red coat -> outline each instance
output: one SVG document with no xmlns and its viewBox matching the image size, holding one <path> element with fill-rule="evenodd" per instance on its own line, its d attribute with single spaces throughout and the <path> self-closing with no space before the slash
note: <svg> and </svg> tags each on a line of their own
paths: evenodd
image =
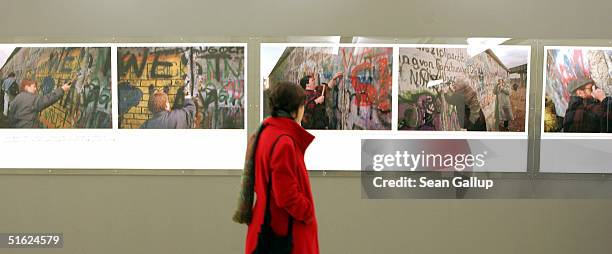
<svg viewBox="0 0 612 254">
<path fill-rule="evenodd" d="M 257 244 L 257 238 L 263 221 L 267 197 L 266 192 L 268 177 L 272 171 L 272 185 L 270 205 L 271 217 L 271 226 L 275 233 L 282 235 L 287 235 L 288 219 L 290 215 L 293 219 L 293 254 L 319 254 L 317 227 L 313 198 L 309 178 L 304 161 L 304 153 L 314 137 L 292 119 L 283 117 L 269 117 L 262 123 L 266 126 L 261 133 L 255 154 L 255 184 L 256 200 L 253 210 L 253 216 L 247 232 L 245 253 L 251 254 Z M 272 151 L 272 146 L 276 139 L 283 134 L 289 135 L 280 137 Z"/>
</svg>

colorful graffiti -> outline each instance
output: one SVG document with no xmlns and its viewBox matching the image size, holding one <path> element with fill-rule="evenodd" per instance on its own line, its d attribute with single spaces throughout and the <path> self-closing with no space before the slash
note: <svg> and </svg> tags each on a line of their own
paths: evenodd
<svg viewBox="0 0 612 254">
<path fill-rule="evenodd" d="M 327 115 L 331 120 L 328 129 L 358 130 L 391 130 L 391 105 L 392 98 L 391 94 L 392 80 L 392 48 L 382 47 L 287 47 L 268 78 L 271 85 L 281 81 L 289 81 L 298 83 L 301 78 L 307 75 L 316 75 L 319 82 L 329 82 L 337 72 L 342 72 L 343 76 L 334 89 L 330 89 L 329 95 L 330 100 L 326 100 L 326 109 Z M 266 116 L 270 113 L 265 111 Z"/>
<path fill-rule="evenodd" d="M 429 119 L 432 123 L 428 130 L 456 131 L 461 129 L 457 116 L 457 107 L 447 104 L 437 90 L 428 88 L 427 84 L 432 78 L 446 80 L 444 81 L 464 79 L 477 94 L 479 104 L 484 114 L 488 131 L 497 130 L 496 109 L 496 96 L 494 92 L 494 88 L 500 78 L 509 83 L 509 71 L 497 58 L 490 49 L 470 57 L 467 48 L 400 48 L 399 63 L 399 91 L 400 95 L 398 117 L 400 128 L 411 118 L 418 117 L 424 117 L 423 111 L 431 111 L 436 115 L 435 119 Z M 524 126 L 519 126 L 515 131 L 524 131 Z M 440 103 L 431 102 L 439 97 Z M 514 118 L 524 118 L 524 115 L 518 115 Z M 418 111 L 416 108 L 427 108 Z M 523 108 L 526 102 L 522 101 Z M 411 125 L 419 125 L 417 122 Z"/>
<path fill-rule="evenodd" d="M 123 48 L 119 47 L 118 52 L 119 102 L 119 128 L 139 128 L 151 115 L 147 107 L 151 87 L 152 89 L 163 88 L 169 95 L 172 108 L 178 108 L 182 107 L 185 85 L 188 80 L 191 85 L 187 87 L 196 97 L 195 101 L 197 110 L 194 128 L 213 129 L 244 129 L 244 97 L 245 93 L 244 76 L 244 47 L 179 47 Z"/>
<path fill-rule="evenodd" d="M 3 75 L 12 72 L 16 74 L 17 80 L 28 79 L 35 80 L 39 87 L 38 92 L 46 95 L 65 82 L 73 82 L 71 88 L 60 101 L 41 112 L 39 117 L 42 127 L 51 128 L 112 128 L 111 109 L 112 101 L 111 89 L 110 48 L 86 47 L 31 47 L 29 48 L 16 48 L 11 57 L 1 69 Z"/>
<path fill-rule="evenodd" d="M 571 81 L 578 79 L 589 78 L 593 79 L 598 87 L 603 89 L 607 95 L 612 94 L 612 50 L 596 50 L 564 48 L 562 49 L 548 49 L 546 63 L 546 95 L 554 104 L 555 112 L 557 116 L 564 117 L 567 109 L 569 100 L 571 96 L 567 88 Z"/>
</svg>

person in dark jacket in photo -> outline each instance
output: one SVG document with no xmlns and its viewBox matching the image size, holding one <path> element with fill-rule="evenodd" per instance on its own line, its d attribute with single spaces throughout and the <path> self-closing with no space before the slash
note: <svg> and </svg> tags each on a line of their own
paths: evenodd
<svg viewBox="0 0 612 254">
<path fill-rule="evenodd" d="M 600 89 L 596 89 L 594 92 L 594 98 L 595 98 L 600 101 L 600 103 L 602 106 L 602 113 L 601 111 L 602 119 L 600 131 L 600 132 L 605 133 L 612 133 L 612 96 L 608 95 L 605 94 L 604 90 Z"/>
<path fill-rule="evenodd" d="M 189 94 L 186 93 L 183 108 L 171 110 L 168 94 L 162 90 L 155 90 L 153 94 L 150 95 L 148 106 L 149 109 L 154 116 L 143 123 L 140 128 L 143 129 L 186 129 L 191 128 L 196 111 L 196 107 L 192 98 Z"/>
<path fill-rule="evenodd" d="M 254 191 L 256 195 L 256 202 L 252 208 L 246 240 L 245 253 L 250 254 L 258 248 L 258 238 L 265 220 L 266 206 L 269 205 L 270 226 L 273 232 L 281 236 L 291 235 L 291 254 L 319 254 L 317 223 L 315 213 L 315 206 L 308 174 L 304 160 L 305 151 L 314 139 L 314 136 L 307 132 L 300 124 L 304 113 L 306 97 L 305 91 L 299 85 L 289 82 L 281 82 L 272 87 L 269 99 L 272 116 L 264 120 L 260 131 L 257 135 L 253 158 L 254 172 Z"/>
<path fill-rule="evenodd" d="M 319 81 L 318 76 L 312 75 L 305 75 L 300 81 L 300 86 L 305 90 L 306 98 L 307 96 L 305 107 L 305 115 L 302 122 L 302 126 L 306 129 L 329 129 L 330 125 L 329 119 L 333 112 L 331 109 L 332 98 L 331 94 L 339 79 L 343 76 L 343 72 L 337 72 L 328 83 L 321 83 L 321 85 L 316 85 Z M 336 124 L 332 123 L 334 129 Z"/>
<path fill-rule="evenodd" d="M 307 129 L 326 129 L 327 125 L 327 120 L 323 90 L 326 89 L 322 86 L 316 85 L 315 78 L 311 75 L 307 75 L 300 80 L 300 85 L 305 91 L 306 97 L 305 112 L 305 116 L 302 123 L 302 126 Z"/>
<path fill-rule="evenodd" d="M 59 101 L 70 88 L 70 84 L 66 83 L 52 91 L 51 93 L 44 95 L 37 94 L 37 85 L 33 80 L 25 79 L 20 82 L 20 93 L 13 99 L 9 105 L 9 110 L 8 114 L 9 124 L 10 128 L 36 128 L 40 127 L 39 114 L 41 111 Z"/>
<path fill-rule="evenodd" d="M 485 117 L 480 105 L 477 92 L 469 85 L 467 79 L 460 79 L 448 86 L 448 92 L 444 93 L 445 98 L 448 103 L 455 106 L 457 110 L 457 116 L 461 128 L 470 131 L 487 131 L 487 127 Z"/>
<path fill-rule="evenodd" d="M 4 96 L 3 97 L 3 114 L 4 116 L 8 116 L 8 110 L 10 101 L 12 101 L 16 95 L 16 94 L 12 93 L 11 88 L 16 85 L 16 77 L 15 73 L 11 72 L 9 74 L 6 79 L 2 81 L 2 86 L 1 88 Z"/>
<path fill-rule="evenodd" d="M 571 81 L 568 86 L 568 90 L 571 94 L 563 123 L 563 132 L 591 133 L 612 132 L 611 124 L 612 116 L 612 98 L 606 95 L 602 89 L 596 87 L 595 82 L 591 79 L 579 79 Z"/>
</svg>

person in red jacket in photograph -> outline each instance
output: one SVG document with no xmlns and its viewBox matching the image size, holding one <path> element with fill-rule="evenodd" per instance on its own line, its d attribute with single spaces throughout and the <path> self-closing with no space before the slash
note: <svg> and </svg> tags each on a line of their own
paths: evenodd
<svg viewBox="0 0 612 254">
<path fill-rule="evenodd" d="M 304 90 L 299 85 L 289 82 L 280 82 L 272 87 L 269 103 L 272 110 L 272 116 L 264 120 L 255 142 L 253 159 L 254 171 L 254 190 L 256 194 L 256 201 L 251 211 L 246 242 L 245 253 L 250 254 L 257 248 L 259 236 L 266 210 L 266 205 L 269 205 L 270 219 L 270 227 L 275 234 L 282 236 L 291 235 L 291 253 L 298 254 L 319 254 L 317 226 L 314 203 L 308 174 L 304 161 L 304 155 L 307 148 L 315 137 L 307 132 L 300 124 L 303 116 L 306 96 Z M 271 189 L 268 193 L 268 184 L 271 179 Z"/>
</svg>

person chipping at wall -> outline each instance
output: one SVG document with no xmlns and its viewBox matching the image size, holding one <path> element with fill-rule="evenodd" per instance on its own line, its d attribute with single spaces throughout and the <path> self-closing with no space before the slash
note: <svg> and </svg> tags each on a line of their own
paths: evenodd
<svg viewBox="0 0 612 254">
<path fill-rule="evenodd" d="M 33 80 L 25 79 L 20 82 L 20 93 L 13 99 L 9 105 L 9 110 L 8 114 L 9 124 L 10 128 L 36 128 L 40 127 L 39 114 L 41 111 L 59 101 L 70 88 L 70 83 L 65 83 L 48 94 L 42 95 L 37 94 L 37 85 Z"/>
<path fill-rule="evenodd" d="M 166 92 L 161 89 L 157 89 L 150 96 L 148 107 L 153 116 L 142 124 L 140 128 L 143 129 L 183 129 L 192 128 L 191 124 L 193 121 L 196 111 L 196 107 L 192 98 L 189 93 L 185 93 L 184 105 L 183 108 L 171 110 L 169 98 Z"/>
<path fill-rule="evenodd" d="M 468 80 L 464 78 L 460 78 L 448 87 L 448 91 L 444 95 L 448 103 L 455 106 L 457 110 L 457 115 L 461 128 L 470 131 L 487 131 L 486 120 L 479 101 L 477 92 L 469 85 Z"/>
<path fill-rule="evenodd" d="M 612 132 L 612 128 L 610 126 L 612 122 L 612 98 L 606 95 L 602 89 L 597 87 L 594 80 L 588 79 L 578 79 L 571 81 L 567 88 L 571 95 L 565 115 L 563 123 L 563 131 L 568 132 L 589 133 Z"/>
<path fill-rule="evenodd" d="M 327 129 L 330 125 L 326 102 L 326 99 L 332 96 L 326 96 L 326 90 L 328 94 L 337 84 L 337 81 L 343 77 L 343 72 L 337 72 L 328 83 L 321 83 L 321 85 L 317 85 L 318 81 L 318 75 L 305 75 L 300 81 L 300 86 L 305 90 L 306 98 L 304 119 L 302 121 L 302 126 L 307 129 Z M 331 124 L 335 127 L 335 123 Z"/>
</svg>

